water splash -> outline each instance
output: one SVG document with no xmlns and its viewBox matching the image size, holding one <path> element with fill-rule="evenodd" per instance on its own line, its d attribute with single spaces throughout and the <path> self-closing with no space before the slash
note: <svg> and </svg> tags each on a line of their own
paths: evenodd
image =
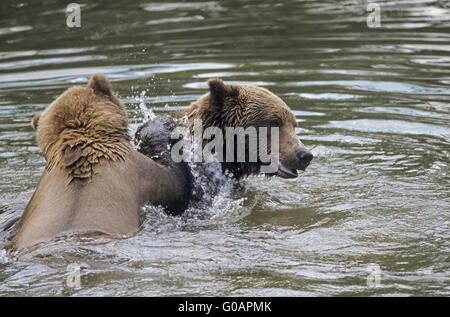
<svg viewBox="0 0 450 317">
<path fill-rule="evenodd" d="M 188 163 L 193 177 L 193 197 L 187 210 L 180 216 L 172 216 L 167 214 L 162 207 L 149 205 L 143 207 L 143 213 L 145 217 L 143 226 L 143 230 L 149 232 L 163 232 L 179 230 L 191 230 L 209 227 L 215 227 L 234 222 L 244 217 L 250 213 L 252 206 L 243 206 L 245 199 L 233 197 L 233 189 L 236 182 L 227 173 L 223 173 L 219 162 L 201 163 L 193 163 Z"/>
<path fill-rule="evenodd" d="M 195 158 L 199 145 L 192 134 L 187 133 L 184 137 L 190 147 L 183 147 L 183 156 L 189 167 L 192 177 L 192 195 L 191 200 L 187 209 L 181 216 L 169 216 L 162 207 L 149 205 L 142 208 L 145 217 L 143 228 L 144 231 L 155 232 L 161 232 L 184 229 L 189 230 L 206 226 L 214 226 L 232 222 L 250 213 L 250 208 L 242 208 L 246 198 L 240 198 L 232 197 L 233 188 L 236 183 L 231 174 L 222 171 L 222 164 L 213 156 L 204 157 L 202 162 L 196 162 Z M 187 126 L 187 116 L 185 116 L 178 121 L 179 126 Z M 169 145 L 167 151 L 171 150 Z M 153 117 L 158 120 L 157 116 Z"/>
<path fill-rule="evenodd" d="M 330 149 L 322 145 L 318 145 L 318 146 L 313 147 L 310 149 L 315 158 L 320 157 L 330 157 L 333 155 L 333 151 Z"/>
<path fill-rule="evenodd" d="M 10 262 L 11 261 L 5 249 L 0 249 L 0 264 L 5 264 Z"/>
<path fill-rule="evenodd" d="M 139 103 L 139 107 L 141 112 L 144 116 L 144 122 L 148 121 L 149 120 L 153 120 L 156 116 L 151 108 L 148 108 L 146 104 L 146 92 L 147 91 L 143 90 L 140 95 L 138 99 Z"/>
</svg>

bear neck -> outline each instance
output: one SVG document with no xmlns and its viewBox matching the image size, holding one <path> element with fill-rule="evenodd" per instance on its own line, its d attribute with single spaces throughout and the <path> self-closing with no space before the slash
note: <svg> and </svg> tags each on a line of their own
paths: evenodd
<svg viewBox="0 0 450 317">
<path fill-rule="evenodd" d="M 117 131 L 106 134 L 102 134 L 70 129 L 62 132 L 59 139 L 50 149 L 57 149 L 54 151 L 50 150 L 47 157 L 51 158 L 47 162 L 46 167 L 49 171 L 57 166 L 65 171 L 68 177 L 68 184 L 74 180 L 91 181 L 96 173 L 98 173 L 102 166 L 107 162 L 124 161 L 125 157 L 132 149 L 130 142 L 131 139 L 128 134 L 123 131 Z"/>
</svg>

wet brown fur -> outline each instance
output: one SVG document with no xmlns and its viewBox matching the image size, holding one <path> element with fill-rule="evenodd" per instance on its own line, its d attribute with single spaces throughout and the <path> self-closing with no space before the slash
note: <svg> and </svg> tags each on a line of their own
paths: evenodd
<svg viewBox="0 0 450 317">
<path fill-rule="evenodd" d="M 165 166 L 132 149 L 128 132 L 128 123 L 125 107 L 112 91 L 109 83 L 103 75 L 97 74 L 90 79 L 87 87 L 70 88 L 59 97 L 45 110 L 33 118 L 31 125 L 37 129 L 37 140 L 47 163 L 36 189 L 22 216 L 17 233 L 8 247 L 13 250 L 20 250 L 54 238 L 62 234 L 88 234 L 94 232 L 115 237 L 120 237 L 138 232 L 141 221 L 140 208 L 147 202 L 165 207 L 170 211 L 183 209 L 189 199 L 185 184 L 186 177 L 185 171 L 173 166 Z"/>
<path fill-rule="evenodd" d="M 91 180 L 95 173 L 95 169 L 101 167 L 104 162 L 123 160 L 131 150 L 130 137 L 128 133 L 128 122 L 125 107 L 112 91 L 108 81 L 102 76 L 96 75 L 91 78 L 87 88 L 81 87 L 71 88 L 58 98 L 41 114 L 36 115 L 38 119 L 33 118 L 32 126 L 37 126 L 37 141 L 47 162 L 46 169 L 50 172 L 56 163 L 62 164 L 69 175 L 68 181 L 71 182 L 75 179 L 82 180 Z"/>
</svg>

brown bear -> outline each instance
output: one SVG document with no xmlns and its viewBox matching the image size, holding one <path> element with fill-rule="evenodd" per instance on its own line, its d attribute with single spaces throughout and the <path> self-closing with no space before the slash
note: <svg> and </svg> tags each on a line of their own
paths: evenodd
<svg viewBox="0 0 450 317">
<path fill-rule="evenodd" d="M 184 163 L 168 165 L 151 159 L 151 149 L 145 148 L 145 156 L 132 148 L 128 131 L 128 122 L 125 107 L 113 92 L 107 79 L 101 73 L 90 77 L 87 87 L 77 87 L 69 89 L 59 97 L 45 110 L 33 118 L 32 125 L 37 131 L 37 142 L 46 160 L 46 166 L 35 191 L 20 220 L 18 230 L 9 247 L 13 250 L 18 250 L 32 246 L 40 242 L 48 241 L 62 234 L 96 234 L 121 237 L 137 232 L 141 223 L 140 207 L 146 203 L 163 206 L 174 213 L 178 213 L 185 209 L 190 198 L 189 173 Z"/>
<path fill-rule="evenodd" d="M 216 78 L 208 80 L 209 91 L 198 100 L 191 104 L 189 108 L 181 111 L 177 115 L 179 124 L 187 126 L 192 131 L 196 119 L 200 119 L 203 130 L 209 127 L 216 127 L 223 130 L 222 136 L 227 136 L 225 130 L 230 127 L 241 127 L 245 129 L 252 127 L 266 127 L 268 132 L 267 137 L 270 138 L 270 128 L 278 126 L 278 157 L 275 170 L 265 174 L 269 176 L 277 175 L 283 178 L 294 178 L 298 176 L 297 170 L 305 170 L 314 156 L 304 146 L 295 133 L 295 128 L 297 124 L 296 118 L 288 106 L 277 96 L 265 88 L 247 85 L 227 85 L 220 79 Z M 223 171 L 229 171 L 237 179 L 260 172 L 262 166 L 266 164 L 260 160 L 250 161 L 249 154 L 252 148 L 248 145 L 249 139 L 246 139 L 245 152 L 245 160 L 239 161 L 236 156 L 237 139 L 234 135 L 234 157 L 230 160 L 225 159 L 221 162 Z M 270 142 L 266 139 L 267 152 L 271 153 Z M 260 139 L 253 151 L 259 151 Z M 227 151 L 225 139 L 223 152 Z"/>
</svg>

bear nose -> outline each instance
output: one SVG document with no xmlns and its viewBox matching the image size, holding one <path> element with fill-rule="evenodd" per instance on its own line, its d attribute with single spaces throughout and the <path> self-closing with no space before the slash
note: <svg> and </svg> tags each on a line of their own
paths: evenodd
<svg viewBox="0 0 450 317">
<path fill-rule="evenodd" d="M 299 161 L 300 165 L 300 169 L 304 170 L 309 164 L 313 158 L 313 154 L 309 151 L 305 149 L 300 149 L 296 151 L 297 157 Z"/>
</svg>

